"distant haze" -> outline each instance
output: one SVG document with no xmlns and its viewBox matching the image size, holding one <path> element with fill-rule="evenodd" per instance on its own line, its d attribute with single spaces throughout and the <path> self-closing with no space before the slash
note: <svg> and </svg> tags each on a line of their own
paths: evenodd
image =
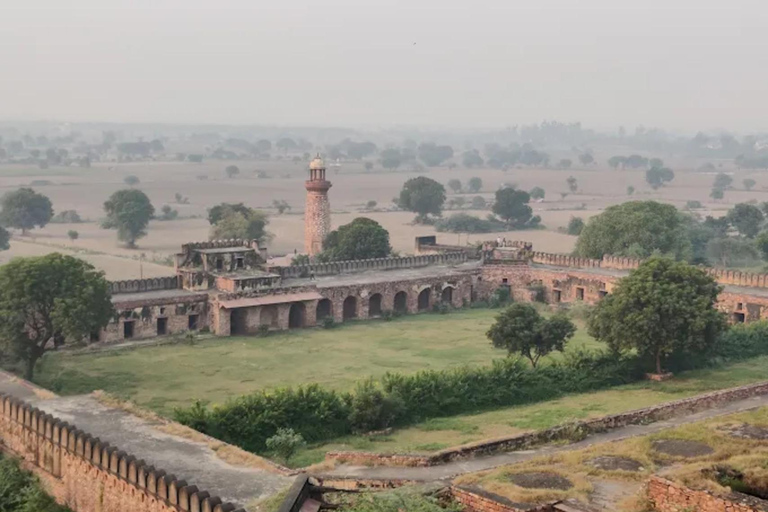
<svg viewBox="0 0 768 512">
<path fill-rule="evenodd" d="M 0 119 L 48 119 L 78 121 L 281 124 L 376 126 L 409 125 L 423 126 L 494 127 L 552 119 L 581 122 L 596 127 L 647 125 L 690 130 L 722 127 L 740 131 L 768 130 L 768 2 L 762 0 L 229 0 L 5 0 L 0 7 Z"/>
</svg>

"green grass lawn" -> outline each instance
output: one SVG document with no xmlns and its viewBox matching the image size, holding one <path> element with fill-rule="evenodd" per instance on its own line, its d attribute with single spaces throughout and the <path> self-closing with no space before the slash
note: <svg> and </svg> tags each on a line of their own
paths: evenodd
<svg viewBox="0 0 768 512">
<path fill-rule="evenodd" d="M 321 461 L 327 451 L 346 450 L 357 450 L 396 453 L 411 453 L 428 452 L 471 442 L 511 435 L 546 428 L 572 420 L 591 418 L 636 409 L 712 391 L 766 380 L 768 373 L 768 355 L 723 367 L 685 372 L 666 382 L 655 382 L 645 381 L 597 392 L 571 395 L 555 400 L 535 404 L 505 408 L 483 413 L 432 419 L 408 428 L 400 429 L 387 436 L 353 436 L 305 448 L 292 459 L 291 466 L 304 466 Z"/>
<path fill-rule="evenodd" d="M 308 329 L 278 333 L 263 337 L 208 338 L 193 345 L 183 343 L 86 354 L 51 353 L 45 356 L 36 373 L 35 382 L 60 394 L 78 394 L 100 389 L 167 415 L 175 406 L 188 406 L 194 398 L 216 403 L 261 389 L 313 383 L 340 390 L 353 388 L 355 382 L 370 376 L 378 377 L 389 371 L 405 373 L 463 365 L 487 365 L 494 358 L 506 356 L 506 352 L 492 347 L 485 334 L 499 310 L 475 309 L 454 312 L 446 315 L 428 314 L 403 317 L 390 321 L 360 321 L 329 329 Z M 595 348 L 602 346 L 580 329 L 566 349 Z"/>
</svg>

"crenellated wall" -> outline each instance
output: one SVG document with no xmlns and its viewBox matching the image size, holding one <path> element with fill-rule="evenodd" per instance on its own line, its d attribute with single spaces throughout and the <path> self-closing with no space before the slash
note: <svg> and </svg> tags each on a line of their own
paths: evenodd
<svg viewBox="0 0 768 512">
<path fill-rule="evenodd" d="M 20 400 L 0 393 L 0 446 L 3 450 L 22 459 L 25 466 L 39 476 L 47 491 L 60 503 L 66 505 L 76 512 L 245 512 L 227 503 L 194 485 L 134 457 Z"/>
<path fill-rule="evenodd" d="M 152 278 L 134 280 L 110 281 L 110 290 L 113 295 L 129 293 L 137 293 L 151 291 L 177 289 L 181 288 L 178 276 L 170 276 L 166 277 Z"/>
<path fill-rule="evenodd" d="M 385 270 L 409 268 L 415 268 L 438 265 L 453 265 L 466 262 L 468 258 L 466 252 L 454 252 L 450 253 L 434 254 L 393 258 L 384 258 L 361 260 L 340 261 L 307 265 L 271 268 L 270 271 L 277 273 L 283 278 L 295 278 L 308 277 L 312 275 L 316 276 L 333 275 L 352 272 L 358 272 L 372 270 Z"/>
</svg>

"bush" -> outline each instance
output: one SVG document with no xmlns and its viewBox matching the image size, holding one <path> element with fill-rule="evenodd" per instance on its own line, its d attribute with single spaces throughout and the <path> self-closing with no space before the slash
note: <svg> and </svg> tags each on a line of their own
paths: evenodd
<svg viewBox="0 0 768 512">
<path fill-rule="evenodd" d="M 569 235 L 573 235 L 577 236 L 580 235 L 584 228 L 585 224 L 584 220 L 580 217 L 571 217 L 567 227 L 567 232 Z"/>
<path fill-rule="evenodd" d="M 322 327 L 325 329 L 331 329 L 335 327 L 337 325 L 335 321 L 332 316 L 328 316 L 322 319 Z"/>
<path fill-rule="evenodd" d="M 433 308 L 433 312 L 441 314 L 445 314 L 449 313 L 451 308 L 450 305 L 442 302 L 434 304 Z"/>
<path fill-rule="evenodd" d="M 373 380 L 369 379 L 358 384 L 350 402 L 351 411 L 349 417 L 350 424 L 353 431 L 363 433 L 386 428 L 392 426 L 400 415 L 403 408 L 402 402 L 396 395 L 385 393 Z"/>
<path fill-rule="evenodd" d="M 435 229 L 439 232 L 468 233 L 487 233 L 505 231 L 506 229 L 503 223 L 497 220 L 489 219 L 484 219 L 463 213 L 458 213 L 447 218 L 438 220 L 435 224 Z"/>
<path fill-rule="evenodd" d="M 74 210 L 67 210 L 60 212 L 51 218 L 50 223 L 82 223 L 83 221 L 79 214 Z"/>
<path fill-rule="evenodd" d="M 4 456 L 0 452 L 0 512 L 72 512 L 68 508 L 57 504 L 53 498 L 45 493 L 37 478 L 29 472 L 22 469 L 17 460 Z"/>
<path fill-rule="evenodd" d="M 67 233 L 68 238 L 73 241 L 78 239 L 79 238 L 79 234 L 78 231 L 74 230 L 69 230 Z"/>
<path fill-rule="evenodd" d="M 391 310 L 385 310 L 380 314 L 381 318 L 385 321 L 392 321 L 394 316 L 393 311 Z"/>
<path fill-rule="evenodd" d="M 498 308 L 504 306 L 512 301 L 511 296 L 511 291 L 509 287 L 503 286 L 496 289 L 491 296 L 488 301 L 488 306 L 492 308 Z"/>
<path fill-rule="evenodd" d="M 533 301 L 540 303 L 546 303 L 546 287 L 540 283 L 535 283 L 537 284 L 532 284 L 527 287 L 529 291 L 533 292 Z"/>
<path fill-rule="evenodd" d="M 275 435 L 266 440 L 266 447 L 281 459 L 287 463 L 293 455 L 298 449 L 306 444 L 301 434 L 296 434 L 292 428 L 280 428 Z"/>
<path fill-rule="evenodd" d="M 266 324 L 262 324 L 258 326 L 257 332 L 259 336 L 265 336 L 269 334 L 270 330 L 270 326 Z"/>
<path fill-rule="evenodd" d="M 763 321 L 754 322 L 747 324 L 739 324 L 732 327 L 722 335 L 720 337 L 713 350 L 714 355 L 720 358 L 733 360 L 744 359 L 768 354 L 768 321 L 762 320 Z"/>
</svg>

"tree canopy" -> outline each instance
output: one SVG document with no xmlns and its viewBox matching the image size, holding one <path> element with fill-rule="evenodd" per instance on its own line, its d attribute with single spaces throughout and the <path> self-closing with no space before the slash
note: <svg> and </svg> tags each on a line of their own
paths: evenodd
<svg viewBox="0 0 768 512">
<path fill-rule="evenodd" d="M 632 201 L 608 207 L 600 214 L 591 218 L 587 223 L 577 241 L 575 252 L 577 256 L 600 259 L 605 255 L 629 256 L 645 258 L 656 252 L 670 255 L 678 259 L 684 259 L 689 256 L 690 244 L 686 230 L 686 223 L 684 217 L 674 206 L 653 201 Z"/>
<path fill-rule="evenodd" d="M 136 240 L 146 235 L 146 227 L 156 211 L 145 193 L 135 189 L 126 189 L 115 192 L 104 204 L 104 209 L 107 215 L 106 219 L 102 222 L 102 227 L 108 229 L 116 229 L 119 240 L 124 242 L 130 247 L 135 247 Z"/>
<path fill-rule="evenodd" d="M 727 188 L 729 188 L 733 181 L 732 177 L 726 174 L 721 172 L 716 175 L 713 184 L 713 189 L 719 189 L 724 190 Z"/>
<path fill-rule="evenodd" d="M 451 146 L 443 145 L 438 145 L 434 143 L 423 143 L 418 148 L 418 156 L 427 166 L 434 167 L 439 165 L 453 157 L 454 152 Z"/>
<path fill-rule="evenodd" d="M 671 169 L 664 167 L 653 167 L 646 171 L 646 182 L 655 190 L 670 182 L 674 179 L 674 173 Z"/>
<path fill-rule="evenodd" d="M 68 342 L 80 342 L 107 325 L 113 314 L 109 285 L 102 272 L 96 271 L 93 266 L 81 259 L 56 253 L 39 257 L 17 258 L 0 267 L 0 342 L 6 345 L 18 358 L 26 363 L 26 378 L 32 379 L 35 362 L 48 350 Z"/>
<path fill-rule="evenodd" d="M 10 233 L 4 228 L 0 226 L 0 250 L 6 250 L 10 248 Z"/>
<path fill-rule="evenodd" d="M 44 195 L 37 193 L 32 188 L 22 188 L 6 193 L 0 200 L 0 225 L 13 228 L 21 229 L 23 233 L 35 227 L 43 227 L 53 218 L 53 210 L 51 200 Z"/>
<path fill-rule="evenodd" d="M 566 343 L 575 333 L 576 327 L 562 312 L 545 319 L 540 315 L 533 305 L 526 303 L 514 303 L 498 315 L 494 323 L 486 334 L 491 341 L 494 347 L 506 349 L 509 354 L 518 354 L 529 359 L 534 368 L 541 358 L 556 350 L 562 352 Z"/>
<path fill-rule="evenodd" d="M 447 184 L 450 189 L 455 193 L 459 193 L 462 189 L 462 185 L 460 180 L 456 179 L 450 179 Z"/>
<path fill-rule="evenodd" d="M 493 213 L 497 215 L 512 227 L 532 227 L 536 225 L 540 222 L 540 217 L 532 215 L 532 209 L 528 204 L 530 200 L 530 196 L 528 192 L 510 187 L 500 189 L 496 191 L 495 200 L 492 209 Z"/>
<path fill-rule="evenodd" d="M 265 230 L 270 217 L 264 212 L 245 207 L 241 203 L 236 205 L 229 205 L 225 203 L 209 210 L 209 223 L 213 219 L 210 238 L 214 240 L 229 239 L 257 240 L 260 244 L 268 241 L 273 236 Z M 211 215 L 215 208 L 219 208 L 215 215 Z"/>
<path fill-rule="evenodd" d="M 477 149 L 471 149 L 473 150 L 465 151 L 462 155 L 462 162 L 465 167 L 470 168 L 474 168 L 483 166 L 484 162 Z"/>
<path fill-rule="evenodd" d="M 377 222 L 371 219 L 363 217 L 358 217 L 348 224 L 342 225 L 336 230 L 330 232 L 323 243 L 323 251 L 321 259 L 328 260 L 351 260 L 380 258 L 387 257 L 391 252 L 391 247 L 389 241 L 389 233 Z"/>
<path fill-rule="evenodd" d="M 429 178 L 422 176 L 410 179 L 404 184 L 400 193 L 399 202 L 400 207 L 417 213 L 417 220 L 423 220 L 430 214 L 440 216 L 446 197 L 445 188 L 439 183 Z"/>
<path fill-rule="evenodd" d="M 657 373 L 662 373 L 662 361 L 673 353 L 692 353 L 705 350 L 713 344 L 717 336 L 727 326 L 724 317 L 715 307 L 720 288 L 711 276 L 702 270 L 688 264 L 664 258 L 651 258 L 643 263 L 615 286 L 612 293 L 599 302 L 588 320 L 589 333 L 597 339 L 605 342 L 614 350 L 636 349 L 639 354 L 652 357 Z"/>
<path fill-rule="evenodd" d="M 482 189 L 483 183 L 482 179 L 478 177 L 473 177 L 468 180 L 467 185 L 469 192 L 476 193 Z"/>
<path fill-rule="evenodd" d="M 754 238 L 758 233 L 764 218 L 762 211 L 757 207 L 753 205 L 745 203 L 738 203 L 726 214 L 726 218 L 731 225 L 741 234 L 749 238 Z"/>
</svg>

